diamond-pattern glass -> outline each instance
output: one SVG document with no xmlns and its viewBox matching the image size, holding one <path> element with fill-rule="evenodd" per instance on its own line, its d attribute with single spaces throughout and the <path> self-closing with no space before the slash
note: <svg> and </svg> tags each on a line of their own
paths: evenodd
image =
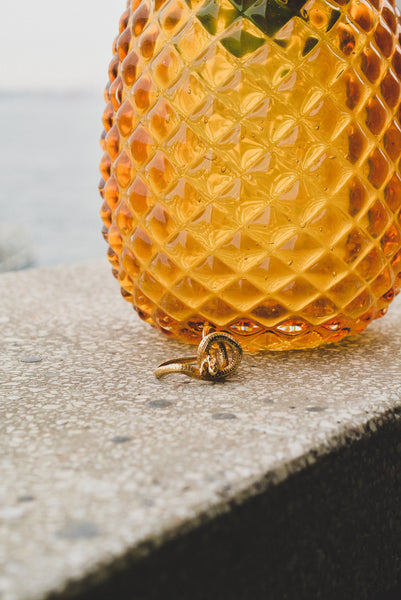
<svg viewBox="0 0 401 600">
<path fill-rule="evenodd" d="M 123 297 L 132 303 L 140 317 L 167 334 L 194 343 L 199 342 L 205 324 L 230 332 L 248 348 L 282 349 L 317 346 L 363 330 L 371 320 L 383 315 L 401 285 L 401 181 L 399 170 L 401 151 L 401 49 L 397 38 L 401 32 L 397 10 L 389 0 L 351 0 L 347 2 L 251 0 L 131 0 L 122 18 L 110 67 L 103 121 L 101 182 L 103 233 L 109 244 L 108 257 L 121 286 Z"/>
</svg>

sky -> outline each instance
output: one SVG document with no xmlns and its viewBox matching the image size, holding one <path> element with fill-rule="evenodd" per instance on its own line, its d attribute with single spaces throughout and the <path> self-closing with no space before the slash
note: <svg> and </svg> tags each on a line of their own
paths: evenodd
<svg viewBox="0 0 401 600">
<path fill-rule="evenodd" d="M 111 57 L 111 46 L 118 29 L 119 18 L 126 8 L 126 0 L 68 0 L 64 3 L 53 0 L 10 0 L 2 7 L 0 23 L 0 91 L 38 91 L 89 90 L 97 91 L 105 85 L 107 77 L 107 67 Z"/>
</svg>

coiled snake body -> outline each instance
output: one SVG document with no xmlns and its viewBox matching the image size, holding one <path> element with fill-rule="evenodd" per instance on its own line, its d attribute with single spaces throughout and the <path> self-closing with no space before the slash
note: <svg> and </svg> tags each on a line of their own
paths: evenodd
<svg viewBox="0 0 401 600">
<path fill-rule="evenodd" d="M 165 362 L 156 369 L 155 376 L 159 379 L 167 375 L 176 373 L 186 375 L 197 380 L 216 381 L 226 379 L 235 373 L 242 359 L 243 352 L 239 343 L 231 336 L 224 332 L 212 332 L 204 337 L 199 345 L 196 356 L 185 357 L 171 360 Z"/>
</svg>

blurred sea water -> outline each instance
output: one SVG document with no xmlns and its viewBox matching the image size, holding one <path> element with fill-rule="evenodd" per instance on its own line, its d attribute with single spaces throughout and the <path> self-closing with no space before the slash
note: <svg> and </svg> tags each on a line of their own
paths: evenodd
<svg viewBox="0 0 401 600">
<path fill-rule="evenodd" d="M 102 129 L 101 116 L 104 104 L 101 90 L 99 94 L 89 93 L 0 93 L 0 235 L 6 236 L 5 231 L 13 231 L 13 242 L 21 245 L 26 243 L 31 247 L 35 266 L 42 266 L 76 262 L 105 256 L 106 246 L 101 235 L 101 223 L 99 215 L 101 200 L 96 189 L 100 177 L 98 165 L 102 152 L 98 143 Z"/>
</svg>

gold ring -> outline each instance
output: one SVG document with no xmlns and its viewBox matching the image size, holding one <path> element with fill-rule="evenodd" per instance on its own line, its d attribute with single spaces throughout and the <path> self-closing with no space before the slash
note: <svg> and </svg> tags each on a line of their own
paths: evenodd
<svg viewBox="0 0 401 600">
<path fill-rule="evenodd" d="M 210 381 L 214 381 L 223 380 L 233 375 L 236 371 L 242 359 L 243 352 L 240 344 L 230 335 L 224 332 L 214 332 L 205 336 L 199 345 L 196 356 L 192 356 L 170 360 L 163 363 L 155 371 L 155 376 L 159 379 L 169 374 L 184 374 L 194 379 Z"/>
</svg>

